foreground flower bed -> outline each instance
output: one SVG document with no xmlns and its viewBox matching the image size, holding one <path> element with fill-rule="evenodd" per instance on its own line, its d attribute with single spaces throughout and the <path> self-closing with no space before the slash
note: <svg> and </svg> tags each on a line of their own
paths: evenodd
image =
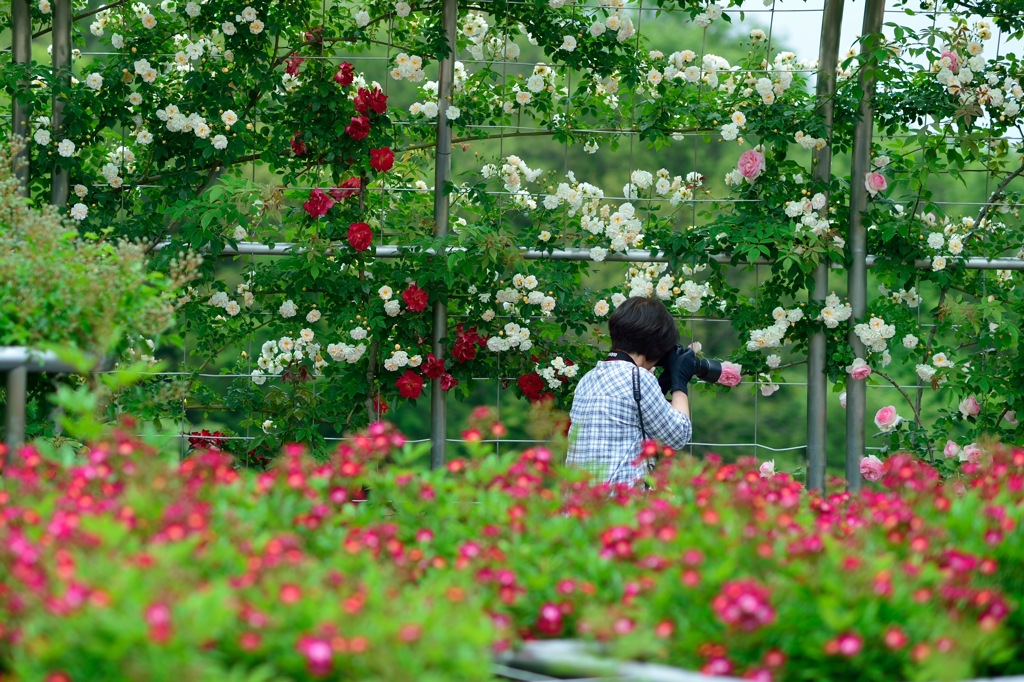
<svg viewBox="0 0 1024 682">
<path fill-rule="evenodd" d="M 753 459 L 730 464 L 671 457 L 663 458 L 655 491 L 645 495 L 596 487 L 559 468 L 548 450 L 451 462 L 445 472 L 406 471 L 404 438 L 379 423 L 321 464 L 293 445 L 270 472 L 256 474 L 232 470 L 229 457 L 216 451 L 198 452 L 182 464 L 154 452 L 125 431 L 92 447 L 86 463 L 63 469 L 28 447 L 16 454 L 0 480 L 0 672 L 12 680 L 462 680 L 489 679 L 491 657 L 527 638 L 574 637 L 599 640 L 621 656 L 761 680 L 940 680 L 1020 670 L 1024 662 L 1019 598 L 1024 552 L 1019 523 L 1024 487 L 1024 450 L 999 449 L 964 467 L 965 477 L 943 483 L 929 466 L 902 455 L 886 460 L 880 487 L 852 500 L 844 493 L 815 497 L 785 474 L 761 476 Z"/>
</svg>

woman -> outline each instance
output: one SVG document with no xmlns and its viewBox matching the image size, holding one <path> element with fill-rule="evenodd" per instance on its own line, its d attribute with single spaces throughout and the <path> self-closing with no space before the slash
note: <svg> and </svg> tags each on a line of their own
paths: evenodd
<svg viewBox="0 0 1024 682">
<path fill-rule="evenodd" d="M 692 431 L 687 390 L 695 369 L 695 357 L 692 351 L 678 352 L 679 333 L 675 321 L 663 303 L 655 298 L 633 297 L 622 303 L 608 320 L 613 349 L 606 360 L 599 363 L 582 378 L 576 389 L 570 414 L 571 426 L 567 463 L 585 469 L 607 484 L 634 486 L 650 472 L 648 464 L 638 460 L 644 439 L 652 439 L 678 450 L 689 442 Z M 651 370 L 658 365 L 665 367 L 663 379 L 671 394 L 671 402 L 665 401 L 665 392 Z"/>
</svg>

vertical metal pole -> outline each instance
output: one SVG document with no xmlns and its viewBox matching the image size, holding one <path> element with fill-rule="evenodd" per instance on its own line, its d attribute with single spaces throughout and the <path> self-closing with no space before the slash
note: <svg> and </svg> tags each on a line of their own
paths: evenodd
<svg viewBox="0 0 1024 682">
<path fill-rule="evenodd" d="M 832 130 L 834 114 L 834 99 L 840 37 L 845 0 L 826 0 L 822 20 L 816 92 L 820 112 L 828 133 L 828 144 L 814 154 L 814 179 L 827 185 L 831 183 L 832 156 Z M 825 486 L 826 454 L 827 386 L 826 368 L 827 346 L 824 331 L 818 331 L 809 339 L 808 354 L 807 400 L 807 485 L 809 489 L 823 490 Z M 810 294 L 811 302 L 820 302 L 825 299 L 828 286 L 828 264 L 825 258 L 815 268 L 813 289 Z"/>
<path fill-rule="evenodd" d="M 451 177 L 452 132 L 448 122 L 447 113 L 453 88 L 457 29 L 457 0 L 442 0 L 442 21 L 448 45 L 448 54 L 440 62 L 438 80 L 438 115 L 435 160 L 434 216 L 436 237 L 447 236 L 450 216 L 450 200 L 446 193 Z M 444 466 L 446 459 L 446 393 L 441 389 L 441 379 L 433 379 L 431 389 L 431 469 Z M 440 300 L 435 300 L 433 310 L 433 327 L 432 342 L 434 355 L 438 358 L 444 358 L 444 346 L 447 336 L 447 305 Z M 443 267 L 444 252 L 438 255 L 438 266 Z"/>
<path fill-rule="evenodd" d="M 6 390 L 5 442 L 8 448 L 8 456 L 24 444 L 26 416 L 27 368 L 23 366 L 8 370 Z"/>
<path fill-rule="evenodd" d="M 27 197 L 30 172 L 29 166 L 31 141 L 29 133 L 30 129 L 29 123 L 31 115 L 31 95 L 27 92 L 15 94 L 12 112 L 12 136 L 24 139 L 24 147 L 13 160 L 22 195 Z M 31 43 L 32 37 L 30 11 L 28 0 L 12 0 L 12 55 L 14 64 L 27 64 L 31 62 Z M 20 82 L 19 86 L 26 84 Z"/>
<path fill-rule="evenodd" d="M 867 236 L 862 214 L 867 208 L 867 191 L 864 184 L 864 176 L 869 171 L 873 130 L 873 113 L 872 98 L 875 82 L 874 77 L 865 77 L 863 70 L 859 81 L 863 94 L 859 110 L 859 120 L 854 131 L 851 176 L 851 189 L 848 245 L 852 259 L 848 277 L 849 298 L 852 311 L 848 338 L 855 354 L 862 358 L 865 353 L 864 345 L 853 331 L 853 326 L 866 315 L 867 293 Z M 863 484 L 858 464 L 865 453 L 866 381 L 847 379 L 847 394 L 846 474 L 848 490 L 858 492 Z M 861 55 L 868 55 L 880 46 L 879 37 L 883 20 L 885 0 L 867 0 L 863 17 Z M 872 58 L 862 58 L 862 65 L 872 66 Z"/>
<path fill-rule="evenodd" d="M 71 81 L 71 41 L 72 11 L 71 0 L 54 0 L 53 5 L 52 40 L 52 65 L 56 89 L 70 89 Z M 59 206 L 66 205 L 69 194 L 69 175 L 55 163 L 51 180 L 51 203 Z M 51 128 L 53 135 L 53 145 L 68 137 L 63 127 L 64 117 L 65 95 L 55 90 L 52 102 Z"/>
</svg>

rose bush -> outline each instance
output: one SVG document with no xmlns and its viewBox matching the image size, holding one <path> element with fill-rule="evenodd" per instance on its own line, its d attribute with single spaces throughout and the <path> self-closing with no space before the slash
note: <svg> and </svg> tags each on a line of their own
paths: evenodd
<svg viewBox="0 0 1024 682">
<path fill-rule="evenodd" d="M 320 462 L 293 444 L 266 473 L 237 470 L 225 453 L 201 449 L 184 461 L 158 453 L 123 429 L 92 445 L 83 461 L 63 467 L 31 445 L 14 454 L 0 480 L 0 671 L 11 680 L 227 679 L 323 678 L 415 680 L 490 679 L 489 658 L 529 638 L 578 637 L 603 642 L 615 654 L 756 679 L 954 680 L 978 673 L 1019 672 L 1024 665 L 1019 579 L 1024 566 L 1021 538 L 1024 450 L 987 448 L 977 464 L 965 464 L 959 480 L 943 482 L 932 467 L 905 454 L 878 463 L 879 485 L 854 498 L 845 492 L 807 493 L 791 476 L 748 458 L 728 465 L 715 456 L 702 463 L 647 444 L 644 456 L 662 456 L 651 491 L 609 490 L 559 466 L 546 448 L 493 457 L 478 443 L 471 459 L 452 460 L 445 470 L 426 473 L 406 467 L 416 453 L 393 428 L 378 422 Z M 485 409 L 467 431 L 470 442 L 504 430 Z"/>
<path fill-rule="evenodd" d="M 936 455 L 948 439 L 965 448 L 987 432 L 1017 439 L 1022 394 L 1016 341 L 1022 303 L 1011 271 L 974 272 L 961 267 L 967 256 L 1016 256 L 1021 246 L 1017 153 L 1007 136 L 1022 119 L 1018 58 L 989 49 L 999 43 L 989 19 L 963 19 L 976 9 L 1013 34 L 1021 19 L 996 4 L 945 0 L 920 11 L 952 12 L 951 23 L 921 32 L 894 26 L 884 45 L 865 39 L 863 53 L 850 52 L 837 77 L 835 128 L 826 130 L 807 82 L 814 58 L 778 49 L 760 27 L 742 34 L 731 59 L 703 50 L 707 37 L 738 16 L 744 5 L 665 0 L 657 6 L 705 33 L 687 44 L 650 44 L 631 7 L 585 7 L 556 0 L 535 7 L 503 2 L 461 9 L 449 122 L 456 142 L 481 153 L 477 164 L 444 190 L 453 210 L 449 237 L 435 240 L 431 166 L 439 103 L 435 66 L 446 51 L 438 3 L 344 2 L 328 13 L 314 1 L 124 4 L 89 15 L 89 31 L 107 54 L 76 60 L 71 87 L 59 85 L 47 65 L 3 66 L 4 83 L 33 105 L 30 191 L 41 199 L 52 167 L 68 172 L 77 200 L 67 211 L 83 230 L 168 244 L 161 266 L 185 245 L 219 255 L 239 241 L 282 241 L 296 245 L 286 257 L 222 266 L 208 257 L 202 280 L 181 297 L 180 329 L 168 342 L 204 341 L 188 351 L 174 392 L 160 380 L 122 400 L 152 419 L 179 418 L 183 395 L 190 411 L 227 409 L 244 429 L 275 422 L 246 447 L 276 452 L 284 441 L 300 439 L 325 454 L 324 431 L 365 424 L 391 401 L 422 395 L 407 378 L 431 349 L 431 312 L 396 295 L 413 282 L 431 300 L 448 304 L 451 318 L 444 366 L 447 386 L 466 396 L 474 376 L 503 377 L 525 398 L 567 402 L 578 375 L 552 366 L 558 358 L 586 367 L 596 359 L 594 330 L 627 295 L 658 295 L 681 316 L 730 317 L 741 345 L 731 358 L 766 397 L 778 390 L 785 368 L 801 364 L 809 336 L 823 330 L 828 338 L 828 374 L 835 384 L 861 380 L 903 386 L 907 418 L 883 435 L 884 447 Z M 581 168 L 544 168 L 523 154 L 487 146 L 489 139 L 513 140 L 526 130 L 592 154 L 615 148 L 626 131 L 657 152 L 707 136 L 729 160 L 726 178 L 710 178 L 697 166 L 623 168 L 614 186 L 602 187 Z M 862 185 L 872 195 L 865 221 L 881 291 L 861 321 L 836 292 L 820 304 L 805 300 L 811 274 L 822 259 L 845 266 L 850 189 Z M 862 70 L 876 74 L 879 120 L 870 173 L 861 178 L 815 176 L 813 155 L 828 146 L 840 155 L 851 147 Z M 629 249 L 661 249 L 670 263 L 632 266 L 619 285 L 591 292 L 585 285 L 589 263 L 518 260 L 518 248 L 551 249 L 580 246 L 596 261 Z M 306 359 L 279 348 L 259 365 L 245 348 L 295 335 L 305 328 L 339 352 Z M 935 177 L 971 178 L 981 169 L 991 182 L 969 186 L 979 208 L 968 211 L 935 197 Z M 737 290 L 715 252 L 735 264 L 769 258 L 771 274 L 753 297 Z M 922 397 L 940 389 L 954 406 L 971 394 L 981 407 L 977 415 L 922 409 Z M 373 240 L 408 247 L 396 262 L 372 260 Z M 33 30 L 48 30 L 53 7 L 46 0 L 32 5 Z M 54 89 L 69 95 L 61 129 L 49 118 Z M 936 296 L 932 330 L 921 331 L 922 293 Z M 388 68 L 368 74 L 361 50 L 377 47 Z M 220 372 L 236 377 L 229 389 L 215 389 L 201 376 Z M 868 352 L 853 353 L 844 323 L 850 324 Z M 938 464 L 948 474 L 962 465 L 953 457 Z M 259 183 L 249 171 L 256 162 L 268 171 Z"/>
</svg>

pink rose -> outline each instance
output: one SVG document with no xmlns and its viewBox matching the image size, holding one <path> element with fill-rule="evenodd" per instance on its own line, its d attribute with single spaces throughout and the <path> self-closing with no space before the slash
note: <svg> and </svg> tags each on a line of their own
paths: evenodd
<svg viewBox="0 0 1024 682">
<path fill-rule="evenodd" d="M 950 440 L 947 440 L 943 452 L 945 458 L 952 458 L 957 456 L 960 452 L 960 447 L 954 442 Z"/>
<path fill-rule="evenodd" d="M 901 419 L 898 415 L 895 407 L 890 405 L 882 408 L 875 415 L 874 421 L 876 425 L 881 431 L 886 432 L 894 430 L 897 426 Z"/>
<path fill-rule="evenodd" d="M 969 417 L 976 416 L 980 413 L 981 409 L 980 405 L 974 396 L 972 395 L 962 401 L 959 405 L 959 410 L 965 420 Z"/>
<path fill-rule="evenodd" d="M 737 167 L 739 171 L 748 182 L 753 183 L 766 168 L 766 163 L 764 154 L 755 150 L 747 150 L 739 158 Z"/>
<path fill-rule="evenodd" d="M 847 404 L 847 392 L 843 391 L 839 397 L 839 401 L 842 408 L 846 410 Z"/>
<path fill-rule="evenodd" d="M 940 60 L 943 58 L 948 58 L 950 61 L 950 70 L 955 73 L 959 70 L 959 58 L 957 54 L 949 50 L 944 50 L 940 56 Z"/>
<path fill-rule="evenodd" d="M 731 387 L 739 384 L 741 380 L 741 374 L 742 366 L 728 361 L 723 361 L 721 374 L 717 383 L 722 385 Z"/>
<path fill-rule="evenodd" d="M 762 463 L 759 468 L 759 473 L 761 478 L 766 478 L 771 477 L 775 475 L 775 464 L 774 460 L 770 460 Z"/>
<path fill-rule="evenodd" d="M 860 466 L 860 471 L 862 475 L 866 480 L 874 482 L 882 478 L 884 471 L 884 466 L 882 461 L 875 455 L 870 455 L 861 459 Z"/>
<path fill-rule="evenodd" d="M 849 366 L 846 367 L 846 369 L 853 379 L 858 380 L 866 379 L 871 374 L 872 370 L 863 358 L 855 358 L 854 362 Z"/>
<path fill-rule="evenodd" d="M 1007 423 L 1012 426 L 1018 426 L 1018 420 L 1015 411 L 1007 411 L 1004 418 Z"/>
<path fill-rule="evenodd" d="M 971 443 L 963 448 L 959 457 L 959 461 L 963 462 L 966 461 L 973 464 L 980 463 L 981 450 L 976 443 Z"/>
<path fill-rule="evenodd" d="M 864 182 L 867 190 L 873 198 L 879 191 L 884 191 L 887 187 L 887 182 L 885 176 L 878 172 L 876 171 L 866 173 Z"/>
</svg>

